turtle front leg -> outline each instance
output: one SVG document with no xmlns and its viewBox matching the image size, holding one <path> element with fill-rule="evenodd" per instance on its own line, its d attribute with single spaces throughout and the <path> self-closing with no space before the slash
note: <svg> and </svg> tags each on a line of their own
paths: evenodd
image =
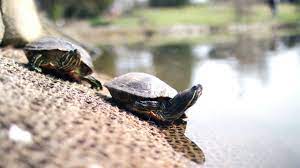
<svg viewBox="0 0 300 168">
<path fill-rule="evenodd" d="M 132 107 L 132 110 L 150 117 L 151 118 L 153 118 L 159 121 L 165 121 L 165 117 L 161 114 L 164 114 L 161 112 L 165 111 L 166 108 L 164 102 L 152 101 L 135 101 Z"/>
<path fill-rule="evenodd" d="M 133 105 L 133 107 L 137 109 L 139 111 L 146 111 L 159 110 L 160 108 L 160 103 L 156 101 L 135 101 Z"/>
<path fill-rule="evenodd" d="M 92 89 L 101 90 L 103 89 L 102 85 L 100 81 L 96 79 L 92 76 L 89 75 L 89 76 L 82 77 L 81 79 L 85 81 L 86 81 L 91 84 L 91 87 Z"/>
<path fill-rule="evenodd" d="M 183 106 L 185 107 L 185 104 L 181 105 L 180 100 L 176 100 L 179 101 L 172 104 L 168 101 L 136 101 L 133 105 L 133 110 L 139 112 L 144 113 L 157 120 L 161 122 L 170 123 L 180 118 L 183 114 L 184 110 L 180 110 L 179 108 Z"/>
<path fill-rule="evenodd" d="M 41 63 L 42 65 L 43 63 L 45 60 L 45 59 L 42 54 L 37 54 L 33 56 L 32 59 L 30 59 L 28 64 L 29 68 L 29 69 L 34 71 L 39 72 L 40 72 L 41 74 L 42 70 L 40 67 Z"/>
</svg>

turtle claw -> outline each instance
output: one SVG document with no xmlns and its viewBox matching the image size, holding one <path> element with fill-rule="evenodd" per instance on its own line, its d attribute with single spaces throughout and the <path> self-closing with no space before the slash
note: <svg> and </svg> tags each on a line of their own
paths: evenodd
<svg viewBox="0 0 300 168">
<path fill-rule="evenodd" d="M 91 87 L 92 89 L 96 89 L 98 91 L 103 89 L 102 85 L 99 81 L 99 84 L 92 84 Z"/>
<path fill-rule="evenodd" d="M 40 73 L 42 72 L 42 69 L 38 67 L 34 66 L 30 66 L 29 69 L 29 70 L 34 71 Z"/>
<path fill-rule="evenodd" d="M 91 76 L 85 76 L 87 77 L 83 77 L 82 79 L 90 83 L 91 85 L 91 87 L 92 89 L 101 90 L 103 89 L 103 87 L 100 81 Z"/>
</svg>

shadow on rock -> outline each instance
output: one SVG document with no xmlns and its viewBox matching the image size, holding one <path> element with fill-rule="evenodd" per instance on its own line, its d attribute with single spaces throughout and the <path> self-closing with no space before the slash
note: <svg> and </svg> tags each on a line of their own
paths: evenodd
<svg viewBox="0 0 300 168">
<path fill-rule="evenodd" d="M 137 116 L 142 120 L 146 121 L 154 125 L 160 129 L 161 133 L 165 135 L 165 138 L 169 144 L 176 152 L 180 153 L 185 157 L 192 161 L 197 163 L 198 164 L 203 164 L 205 161 L 205 157 L 204 153 L 201 148 L 197 146 L 194 142 L 184 135 L 186 128 L 187 122 L 182 119 L 177 120 L 172 123 L 164 123 L 158 122 L 146 116 L 137 114 L 138 113 L 133 113 L 127 110 L 126 109 L 125 107 L 118 104 L 114 101 L 110 96 L 101 96 L 108 104 L 109 102 L 112 106 L 116 106 L 131 115 L 133 115 L 133 114 Z"/>
<path fill-rule="evenodd" d="M 187 137 L 184 135 L 186 128 L 187 122 L 181 119 L 179 119 L 172 124 L 170 125 L 163 125 L 159 126 L 159 127 L 161 131 L 165 136 L 165 138 L 170 145 L 175 151 L 180 153 L 184 156 L 190 160 L 195 162 L 199 164 L 203 164 L 205 161 L 205 157 L 204 153 L 201 148 L 200 148 L 192 141 Z"/>
</svg>

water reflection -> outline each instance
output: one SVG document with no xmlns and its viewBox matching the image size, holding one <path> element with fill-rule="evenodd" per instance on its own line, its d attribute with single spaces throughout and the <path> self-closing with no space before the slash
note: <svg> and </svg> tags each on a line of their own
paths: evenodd
<svg viewBox="0 0 300 168">
<path fill-rule="evenodd" d="M 109 75 L 112 76 L 116 76 L 117 74 L 116 65 L 116 61 L 115 61 L 117 57 L 116 53 L 113 52 L 113 49 L 114 48 L 105 46 L 106 47 L 103 47 L 102 53 L 101 57 L 97 57 L 97 58 L 93 63 L 95 67 L 96 70 L 100 72 L 104 72 Z"/>
<path fill-rule="evenodd" d="M 139 71 L 150 73 L 153 73 L 152 66 L 153 68 L 153 57 L 151 52 L 150 52 L 146 49 L 140 48 L 137 46 L 130 47 L 128 46 L 114 46 L 112 47 L 107 47 L 103 48 L 104 52 L 99 60 L 98 58 L 94 63 L 97 70 L 102 70 L 106 72 L 108 74 L 114 76 L 126 73 L 126 72 Z"/>
<path fill-rule="evenodd" d="M 172 44 L 150 47 L 146 45 L 132 46 L 125 46 L 121 52 L 117 52 L 114 46 L 110 46 L 113 54 L 100 57 L 96 66 L 102 68 L 101 70 L 114 76 L 131 71 L 142 71 L 156 75 L 178 90 L 187 88 L 200 82 L 204 87 L 203 94 L 195 105 L 188 110 L 187 114 L 189 119 L 185 135 L 203 149 L 206 157 L 205 167 L 300 167 L 300 124 L 298 120 L 300 116 L 300 77 L 300 36 L 277 37 L 275 33 L 272 39 L 255 39 L 250 35 L 241 34 L 236 36 L 235 40 L 229 43 L 195 44 L 184 43 Z M 119 62 L 128 62 L 121 66 Z M 138 59 L 146 60 L 145 62 Z"/>
<path fill-rule="evenodd" d="M 186 89 L 190 84 L 191 80 L 190 78 L 191 76 L 194 60 L 195 59 L 192 55 L 191 48 L 191 46 L 187 44 L 171 44 L 167 45 L 164 45 L 152 48 L 154 59 L 154 63 L 155 75 L 160 77 L 162 79 L 167 79 L 168 84 L 172 86 L 176 86 L 177 89 L 182 90 Z"/>
<path fill-rule="evenodd" d="M 110 46 L 103 47 L 104 53 L 94 63 L 96 67 L 96 70 L 106 73 L 112 76 L 116 76 L 130 72 L 137 71 L 149 73 L 157 76 L 179 90 L 184 90 L 192 85 L 192 75 L 197 67 L 206 60 L 214 60 L 225 61 L 227 65 L 234 66 L 241 76 L 242 74 L 253 75 L 259 77 L 262 82 L 268 80 L 267 60 L 267 56 L 265 53 L 271 52 L 283 46 L 288 47 L 295 45 L 297 40 L 299 40 L 298 36 L 285 37 L 279 38 L 274 35 L 274 38 L 265 40 L 261 40 L 253 39 L 251 35 L 245 34 L 237 34 L 235 42 L 225 43 L 218 43 L 203 45 L 184 43 L 166 44 L 158 46 L 150 47 L 146 44 Z"/>
<path fill-rule="evenodd" d="M 260 79 L 263 82 L 268 79 L 267 67 L 266 62 L 266 58 L 264 53 L 270 49 L 272 45 L 272 40 L 257 40 L 253 39 L 250 35 L 240 34 L 236 36 L 236 41 L 232 43 L 228 44 L 227 43 L 223 44 L 216 44 L 216 47 L 209 53 L 209 57 L 213 60 L 215 59 L 222 60 L 226 61 L 226 64 L 234 67 L 239 74 L 236 75 L 253 75 Z"/>
<path fill-rule="evenodd" d="M 299 77 L 300 69 L 299 47 L 290 48 L 283 42 L 281 43 L 286 47 L 274 48 L 271 52 L 266 44 L 266 52 L 261 52 L 261 56 L 250 56 L 255 58 L 249 58 L 251 61 L 240 56 L 235 56 L 233 62 L 231 58 L 219 59 L 208 59 L 201 63 L 195 66 L 194 73 L 192 80 L 195 83 L 202 82 L 205 89 L 202 96 L 197 104 L 189 110 L 190 125 L 187 134 L 193 140 L 205 150 L 207 161 L 205 166 L 210 167 L 299 167 L 300 163 L 297 158 L 300 156 L 299 147 L 300 129 L 298 119 L 300 106 L 298 102 L 300 98 L 300 81 Z M 243 70 L 243 66 L 248 67 Z"/>
<path fill-rule="evenodd" d="M 103 48 L 104 54 L 94 62 L 96 70 L 104 72 L 112 76 L 117 76 L 125 73 L 134 71 L 143 72 L 149 73 L 160 77 L 168 82 L 172 86 L 176 86 L 177 89 L 182 90 L 186 89 L 190 84 L 191 80 L 190 79 L 192 71 L 194 59 L 196 59 L 192 55 L 191 46 L 187 44 L 174 44 L 170 45 L 166 45 L 155 47 L 150 48 L 142 45 L 126 46 L 111 46 Z"/>
</svg>

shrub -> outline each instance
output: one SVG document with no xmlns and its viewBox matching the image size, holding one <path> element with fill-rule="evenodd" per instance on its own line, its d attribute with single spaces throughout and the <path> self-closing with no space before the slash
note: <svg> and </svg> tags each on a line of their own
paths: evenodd
<svg viewBox="0 0 300 168">
<path fill-rule="evenodd" d="M 190 1 L 188 0 L 150 0 L 150 6 L 157 7 L 168 7 L 181 6 L 185 5 Z"/>
<path fill-rule="evenodd" d="M 72 17 L 81 18 L 94 17 L 100 14 L 104 11 L 112 4 L 113 0 L 38 0 L 38 2 L 42 9 L 46 10 L 48 14 L 52 19 L 56 20 L 62 18 L 60 17 L 65 17 L 69 18 Z"/>
</svg>

